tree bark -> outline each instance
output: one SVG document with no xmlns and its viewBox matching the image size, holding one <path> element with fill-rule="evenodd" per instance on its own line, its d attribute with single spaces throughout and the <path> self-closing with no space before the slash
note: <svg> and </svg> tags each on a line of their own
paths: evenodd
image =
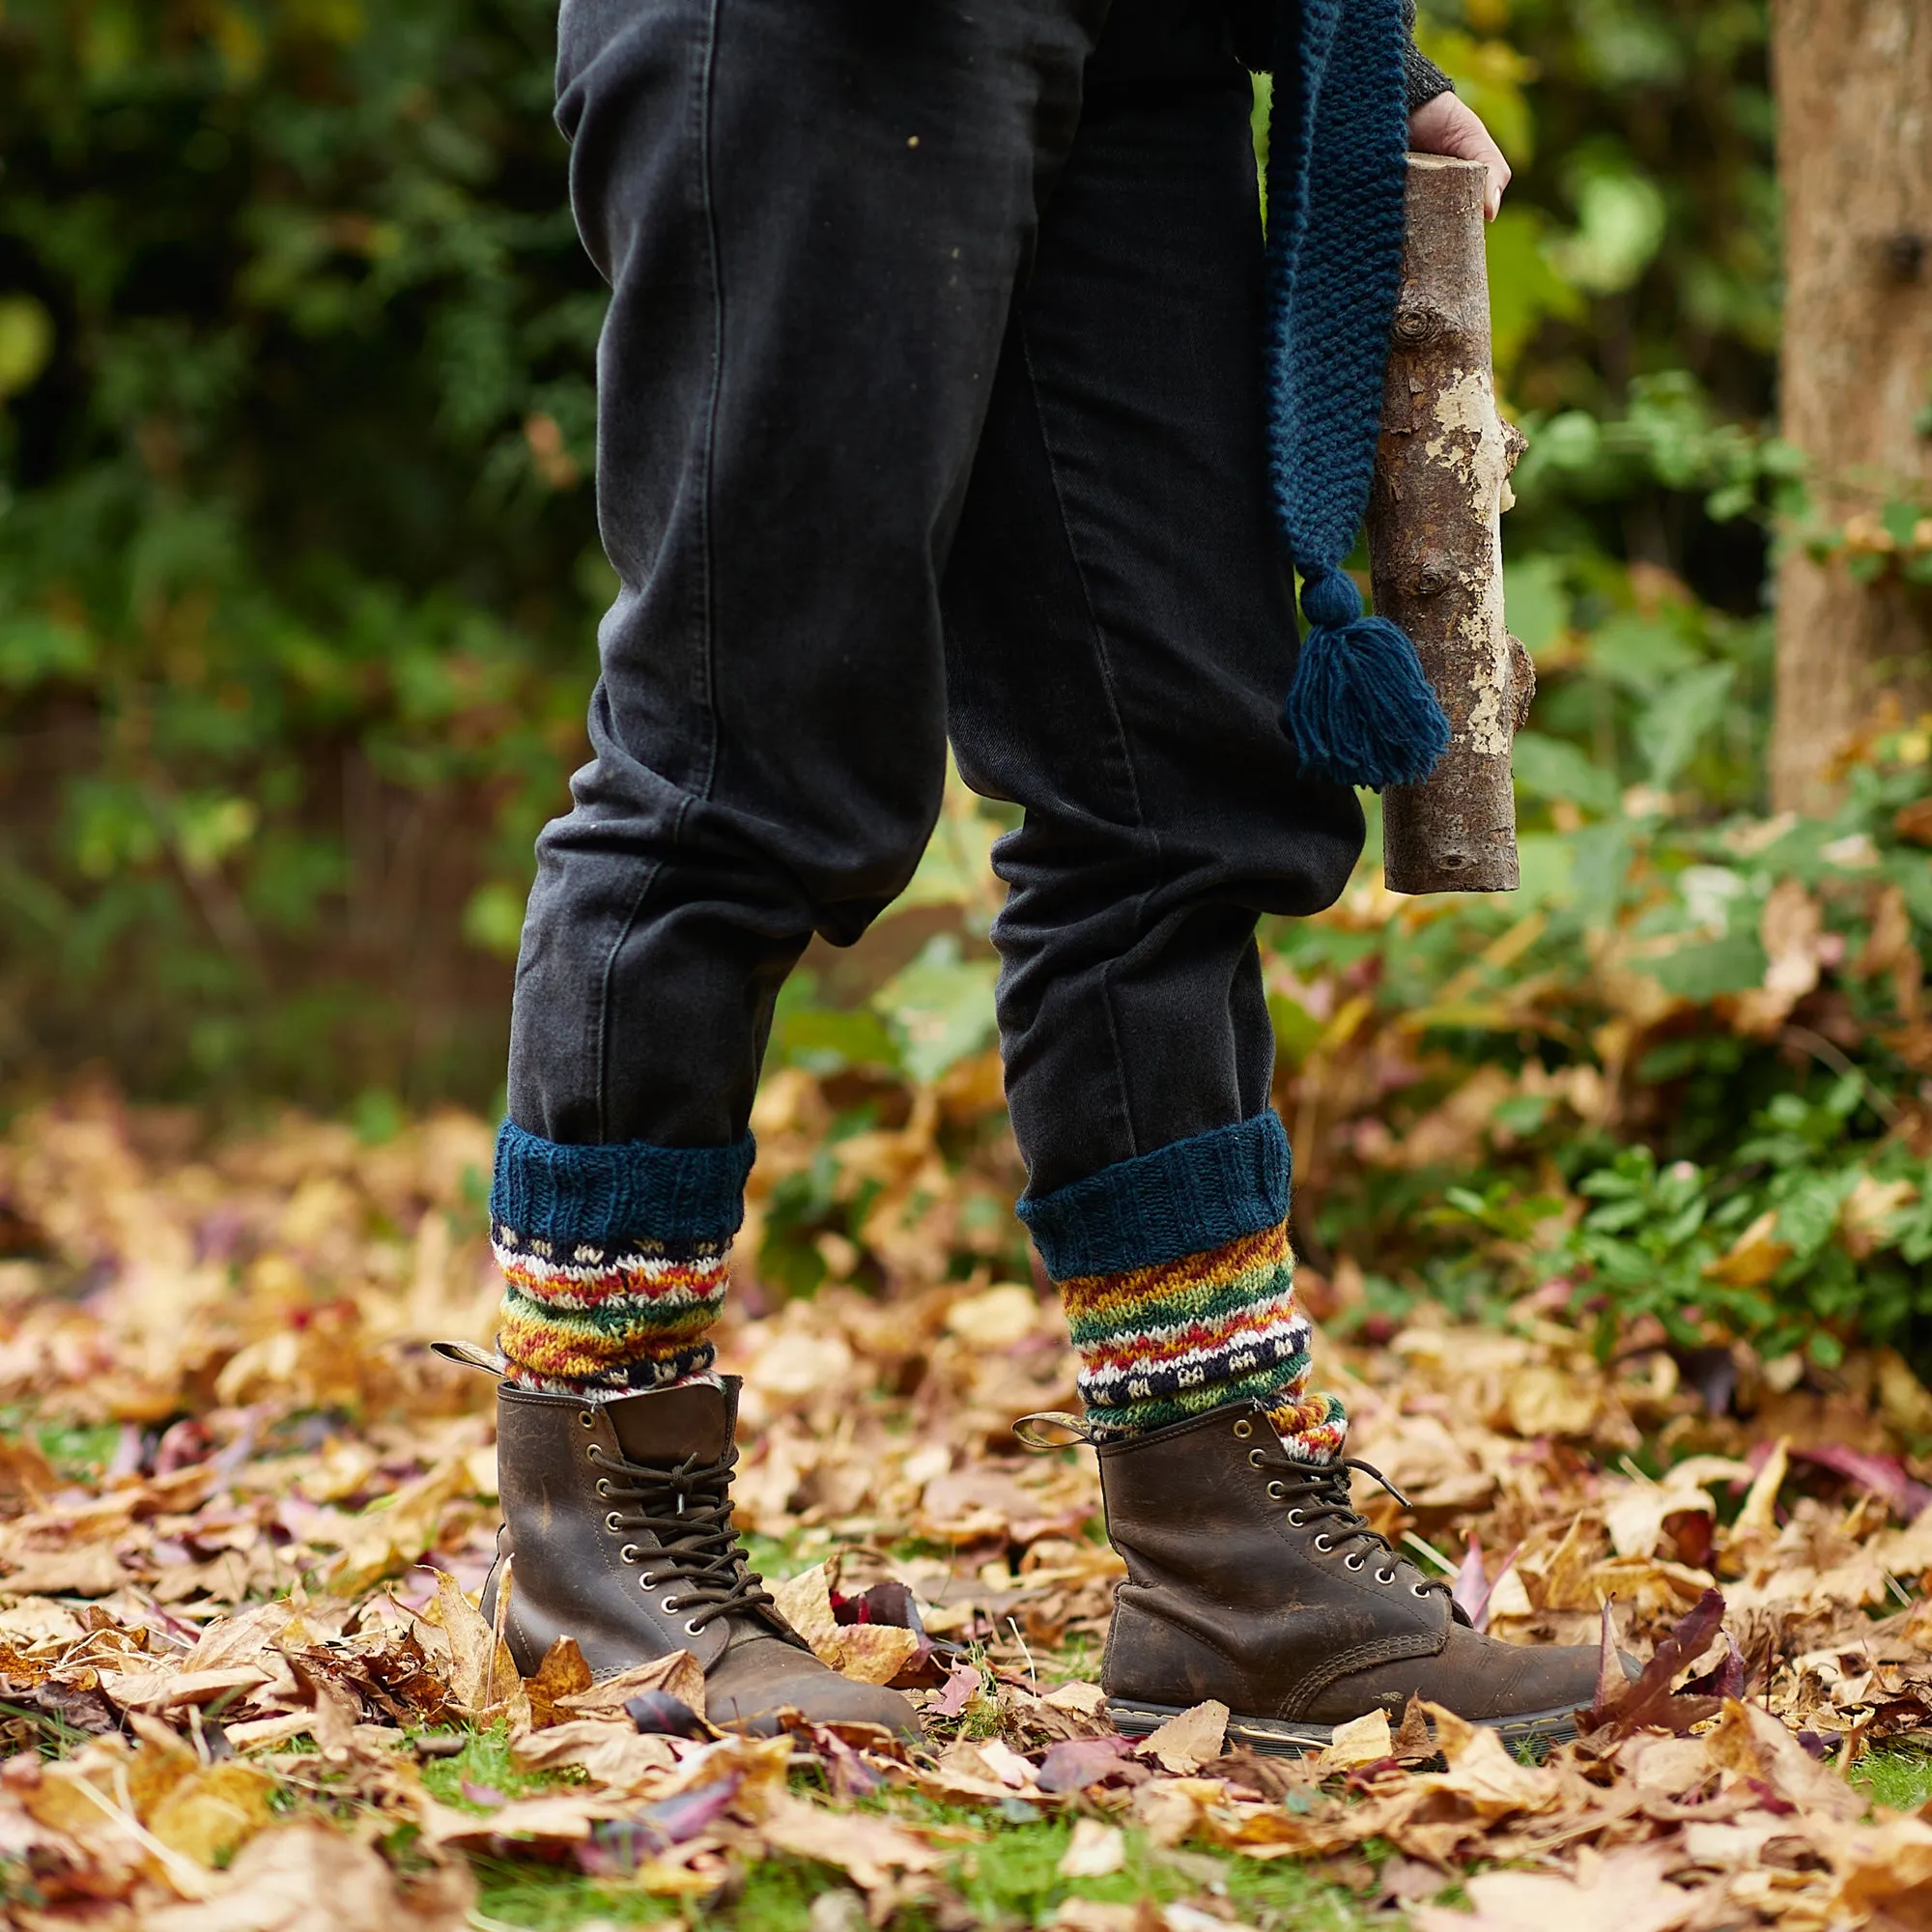
<svg viewBox="0 0 1932 1932">
<path fill-rule="evenodd" d="M 1885 542 L 1875 515 L 1887 501 L 1932 495 L 1932 442 L 1918 426 L 1932 394 L 1932 7 L 1924 0 L 1774 0 L 1772 51 L 1778 115 L 1778 168 L 1784 205 L 1788 287 L 1781 365 L 1783 434 L 1810 459 L 1813 498 L 1828 521 Z M 1889 693 L 1911 713 L 1932 704 L 1932 597 L 1888 571 L 1868 585 L 1853 581 L 1841 552 L 1824 564 L 1795 553 L 1779 568 L 1772 790 L 1778 809 L 1818 810 L 1831 804 L 1833 757 L 1872 717 Z"/>
<path fill-rule="evenodd" d="M 1510 748 L 1535 688 L 1529 659 L 1505 629 L 1499 516 L 1510 501 L 1507 477 L 1523 446 L 1522 435 L 1499 417 L 1494 397 L 1483 215 L 1485 169 L 1478 163 L 1411 155 L 1408 165 L 1407 233 L 1368 523 L 1375 608 L 1408 631 L 1450 722 L 1452 742 L 1431 778 L 1417 785 L 1390 787 L 1383 804 L 1385 878 L 1391 889 L 1406 893 L 1515 890 L 1520 884 Z"/>
</svg>

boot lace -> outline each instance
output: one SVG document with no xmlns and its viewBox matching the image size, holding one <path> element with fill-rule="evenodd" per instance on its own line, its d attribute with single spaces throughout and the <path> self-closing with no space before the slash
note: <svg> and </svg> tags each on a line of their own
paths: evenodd
<svg viewBox="0 0 1932 1932">
<path fill-rule="evenodd" d="M 606 1474 L 599 1485 L 601 1494 L 630 1507 L 614 1509 L 605 1519 L 611 1531 L 644 1531 L 656 1538 L 656 1547 L 645 1550 L 627 1543 L 623 1558 L 648 1564 L 642 1579 L 647 1586 L 668 1581 L 683 1588 L 662 1599 L 666 1612 L 697 1610 L 684 1628 L 695 1635 L 712 1622 L 734 1613 L 753 1612 L 776 1601 L 750 1567 L 733 1527 L 728 1483 L 738 1456 L 734 1446 L 717 1461 L 701 1462 L 696 1454 L 670 1466 L 639 1464 L 594 1448 L 591 1453 Z"/>
<path fill-rule="evenodd" d="M 1351 1505 L 1349 1477 L 1351 1471 L 1368 1476 L 1406 1509 L 1409 1502 L 1377 1468 L 1360 1459 L 1345 1458 L 1319 1466 L 1259 1450 L 1250 1457 L 1255 1466 L 1269 1473 L 1268 1495 L 1288 1504 L 1289 1520 L 1295 1525 L 1321 1524 L 1313 1540 L 1317 1550 L 1341 1552 L 1345 1567 L 1359 1572 L 1373 1555 L 1378 1558 L 1377 1581 L 1393 1584 L 1405 1570 L 1410 1574 L 1413 1594 L 1451 1594 L 1448 1583 L 1424 1577 Z"/>
</svg>

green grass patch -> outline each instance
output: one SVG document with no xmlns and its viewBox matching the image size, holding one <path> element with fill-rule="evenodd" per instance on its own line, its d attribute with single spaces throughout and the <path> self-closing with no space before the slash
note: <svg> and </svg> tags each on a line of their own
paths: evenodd
<svg viewBox="0 0 1932 1932">
<path fill-rule="evenodd" d="M 1878 1804 L 1899 1811 L 1916 1811 L 1932 1799 L 1932 1749 L 1914 1746 L 1891 1744 L 1869 1750 L 1852 1765 L 1847 1774 L 1849 1781 Z"/>
</svg>

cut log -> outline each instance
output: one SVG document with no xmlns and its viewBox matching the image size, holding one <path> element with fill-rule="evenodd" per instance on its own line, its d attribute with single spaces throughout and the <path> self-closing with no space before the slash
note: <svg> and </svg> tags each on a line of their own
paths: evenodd
<svg viewBox="0 0 1932 1932">
<path fill-rule="evenodd" d="M 1390 889 L 1406 893 L 1515 890 L 1520 884 L 1511 761 L 1512 738 L 1526 717 L 1535 678 L 1526 652 L 1505 628 L 1499 518 L 1511 501 L 1507 477 L 1525 445 L 1521 433 L 1501 419 L 1494 399 L 1483 214 L 1486 171 L 1480 163 L 1411 155 L 1408 161 L 1407 234 L 1368 524 L 1375 608 L 1408 632 L 1451 724 L 1452 742 L 1430 779 L 1416 785 L 1390 787 L 1383 800 L 1385 877 Z"/>
</svg>

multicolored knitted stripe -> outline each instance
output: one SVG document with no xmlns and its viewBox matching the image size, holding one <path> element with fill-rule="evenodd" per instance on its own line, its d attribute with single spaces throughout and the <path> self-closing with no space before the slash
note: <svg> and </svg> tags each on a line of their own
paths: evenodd
<svg viewBox="0 0 1932 1932">
<path fill-rule="evenodd" d="M 743 1218 L 743 1184 L 753 1154 L 750 1138 L 725 1149 L 670 1150 L 636 1143 L 578 1148 L 549 1143 L 507 1122 L 499 1139 L 492 1201 L 493 1245 L 506 1283 L 497 1337 L 507 1381 L 526 1388 L 592 1399 L 658 1388 L 709 1370 L 716 1354 L 707 1335 L 724 1304 L 731 1239 Z"/>
<path fill-rule="evenodd" d="M 1335 1453 L 1347 1425 L 1338 1402 L 1308 1394 L 1310 1329 L 1295 1303 L 1286 1225 L 1277 1225 L 1177 1261 L 1110 1274 L 1076 1277 L 1060 1284 L 1070 1335 L 1084 1362 L 1077 1383 L 1092 1426 L 1104 1435 L 1139 1434 L 1234 1402 L 1251 1400 L 1265 1404 L 1292 1452 L 1319 1462 Z"/>
<path fill-rule="evenodd" d="M 562 1247 L 499 1225 L 493 1228 L 493 1245 L 506 1284 L 497 1340 L 512 1384 L 550 1392 L 579 1394 L 599 1390 L 619 1394 L 659 1387 L 710 1368 L 716 1352 L 706 1336 L 721 1311 L 725 1293 L 729 1242 L 666 1243 L 636 1240 L 609 1249 L 582 1241 Z"/>
</svg>

